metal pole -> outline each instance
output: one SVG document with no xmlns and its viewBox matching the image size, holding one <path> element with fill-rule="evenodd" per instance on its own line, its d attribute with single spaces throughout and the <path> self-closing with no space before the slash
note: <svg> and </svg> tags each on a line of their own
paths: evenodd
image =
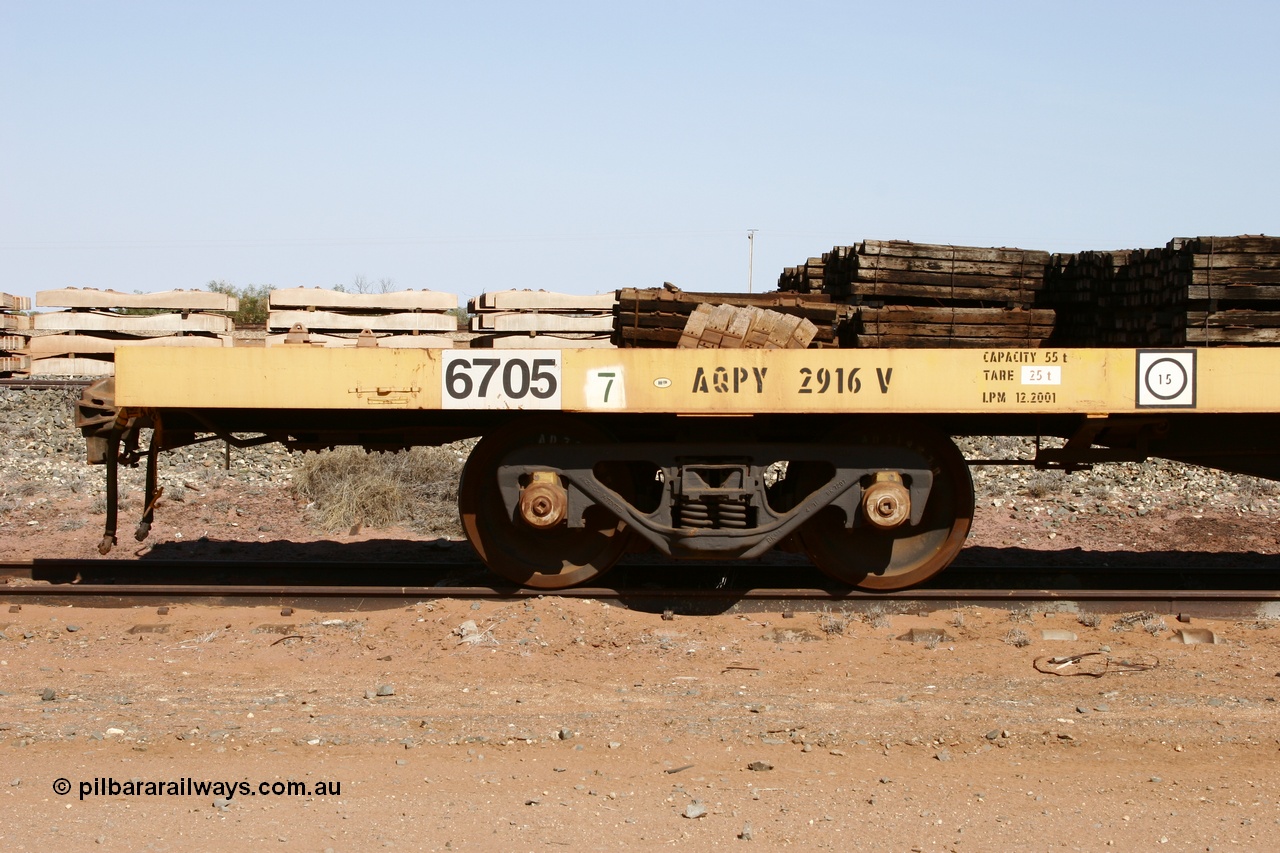
<svg viewBox="0 0 1280 853">
<path fill-rule="evenodd" d="M 748 289 L 748 294 L 753 293 L 753 265 L 754 243 L 754 236 L 758 229 L 748 229 L 749 253 L 749 266 Z"/>
</svg>

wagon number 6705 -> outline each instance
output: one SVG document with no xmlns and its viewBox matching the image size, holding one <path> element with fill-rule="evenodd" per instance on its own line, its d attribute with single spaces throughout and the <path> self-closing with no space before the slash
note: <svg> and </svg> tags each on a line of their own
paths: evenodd
<svg viewBox="0 0 1280 853">
<path fill-rule="evenodd" d="M 534 350 L 513 350 L 489 355 L 475 355 L 471 353 L 444 353 L 442 377 L 442 408 L 560 409 L 561 365 L 558 351 Z"/>
</svg>

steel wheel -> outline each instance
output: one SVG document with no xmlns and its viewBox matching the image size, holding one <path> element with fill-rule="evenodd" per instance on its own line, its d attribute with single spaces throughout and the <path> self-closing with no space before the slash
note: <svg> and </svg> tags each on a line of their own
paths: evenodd
<svg viewBox="0 0 1280 853">
<path fill-rule="evenodd" d="M 828 506 L 799 529 L 799 539 L 813 564 L 831 577 L 860 589 L 884 591 L 905 588 L 925 581 L 947 566 L 960 551 L 971 525 L 974 507 L 972 482 L 966 462 L 954 443 L 946 436 L 913 424 L 894 422 L 848 432 L 836 439 L 841 443 L 874 444 L 906 447 L 921 454 L 933 470 L 934 482 L 920 524 L 885 530 L 866 524 L 846 529 L 842 510 Z M 822 485 L 826 480 L 809 464 L 798 471 L 803 495 Z"/>
<path fill-rule="evenodd" d="M 603 507 L 593 506 L 585 512 L 586 528 L 570 528 L 565 523 L 539 530 L 505 509 L 497 484 L 497 471 L 503 459 L 514 449 L 542 443 L 610 442 L 611 438 L 597 427 L 567 418 L 547 417 L 516 421 L 486 435 L 473 450 L 463 471 L 459 489 L 459 507 L 462 526 L 472 545 L 492 571 L 517 584 L 542 589 L 561 589 L 589 581 L 609 570 L 626 549 L 630 538 L 626 525 Z M 625 497 L 629 497 L 630 481 L 625 470 L 613 473 L 612 479 L 600 478 Z"/>
</svg>

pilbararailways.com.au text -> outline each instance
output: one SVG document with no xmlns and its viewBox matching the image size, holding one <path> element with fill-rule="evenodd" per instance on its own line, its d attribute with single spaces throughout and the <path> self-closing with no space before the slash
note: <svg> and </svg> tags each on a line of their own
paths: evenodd
<svg viewBox="0 0 1280 853">
<path fill-rule="evenodd" d="M 230 800 L 237 796 L 309 796 L 324 797 L 341 795 L 341 781 L 318 781 L 310 783 L 298 781 L 278 781 L 253 783 L 249 781 L 196 780 L 190 777 L 166 780 L 153 780 L 133 779 L 122 781 L 109 777 L 96 777 L 91 780 L 83 780 L 78 783 L 78 798 L 132 796 L 138 797 L 167 796 L 210 796 Z M 72 791 L 72 783 L 64 777 L 53 782 L 54 793 L 65 795 Z"/>
</svg>

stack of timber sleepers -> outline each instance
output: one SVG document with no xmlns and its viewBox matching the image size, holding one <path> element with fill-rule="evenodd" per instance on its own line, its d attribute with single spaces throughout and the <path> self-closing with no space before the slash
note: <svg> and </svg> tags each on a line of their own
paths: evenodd
<svg viewBox="0 0 1280 853">
<path fill-rule="evenodd" d="M 1177 257 L 1167 271 L 1165 287 L 1177 313 L 1183 343 L 1191 345 L 1221 344 L 1260 345 L 1280 343 L 1280 237 L 1250 236 L 1180 238 L 1170 242 L 1166 250 Z"/>
<path fill-rule="evenodd" d="M 855 334 L 847 344 L 860 347 L 1041 347 L 1053 330 L 1054 311 L 1037 306 L 1037 298 L 1044 285 L 1049 253 L 1015 248 L 989 248 L 879 240 L 868 240 L 851 245 L 837 246 L 818 259 L 810 259 L 804 266 L 785 270 L 779 281 L 779 290 L 797 292 L 812 291 L 818 287 L 834 300 L 857 306 L 858 318 Z"/>
<path fill-rule="evenodd" d="M 988 248 L 916 243 L 905 241 L 867 240 L 852 246 L 838 246 L 824 255 L 823 290 L 833 297 L 858 304 L 887 305 L 912 305 L 970 307 L 1030 307 L 1043 284 L 1045 268 L 1049 260 L 1049 253 L 1012 248 Z"/>
<path fill-rule="evenodd" d="M 984 347 L 989 348 L 1035 348 L 1043 345 L 1050 337 L 1054 329 L 1055 311 L 1048 309 L 1024 308 L 946 307 L 931 308 L 914 305 L 888 305 L 878 308 L 860 306 L 855 345 L 859 347 L 934 348 Z"/>
<path fill-rule="evenodd" d="M 623 347 L 677 347 L 699 305 L 764 308 L 779 314 L 807 320 L 815 326 L 809 347 L 835 347 L 848 332 L 855 310 L 850 306 L 834 303 L 824 294 L 778 293 L 757 294 L 686 292 L 669 284 L 661 288 L 640 289 L 626 288 L 619 291 L 614 330 L 615 343 Z M 780 326 L 773 334 L 781 334 Z"/>
<path fill-rule="evenodd" d="M 617 292 L 595 295 L 576 295 L 535 290 L 505 290 L 486 292 L 468 302 L 471 331 L 478 334 L 471 342 L 472 347 L 505 348 L 611 348 Z"/>
<path fill-rule="evenodd" d="M 106 376 L 114 373 L 114 352 L 121 346 L 231 347 L 232 320 L 223 313 L 238 310 L 236 298 L 216 292 L 177 290 L 145 294 L 131 294 L 91 288 L 67 288 L 37 292 L 36 303 L 38 307 L 54 307 L 68 310 L 36 314 L 32 319 L 34 332 L 27 345 L 31 375 L 78 376 Z"/>
<path fill-rule="evenodd" d="M 1060 318 L 1053 342 L 1061 346 L 1153 347 L 1220 344 L 1235 345 L 1263 345 L 1280 343 L 1280 238 L 1258 236 L 1177 238 L 1162 248 L 1055 255 L 1047 274 L 1043 303 L 1056 309 Z"/>
<path fill-rule="evenodd" d="M 14 333 L 29 330 L 31 325 L 30 318 L 18 312 L 30 310 L 30 298 L 0 292 L 0 376 L 26 372 L 28 365 L 28 358 L 21 352 L 25 347 L 25 337 Z"/>
<path fill-rule="evenodd" d="M 1139 249 L 1120 254 L 1123 262 L 1118 265 L 1113 278 L 1101 280 L 1095 296 L 1099 345 L 1118 347 L 1156 346 L 1180 346 L 1185 343 L 1186 303 L 1176 296 L 1177 270 L 1188 262 L 1187 256 L 1166 249 Z"/>
<path fill-rule="evenodd" d="M 353 347 L 359 344 L 398 348 L 453 348 L 453 339 L 442 334 L 457 332 L 457 318 L 451 312 L 459 306 L 456 295 L 427 290 L 406 290 L 376 294 L 362 294 L 315 288 L 299 287 L 273 290 L 270 294 L 266 347 L 301 344 L 326 347 Z M 369 332 L 362 341 L 357 340 L 362 332 Z"/>
<path fill-rule="evenodd" d="M 1091 251 L 1069 254 L 1053 254 L 1046 270 L 1045 286 L 1040 294 L 1042 306 L 1056 310 L 1056 321 L 1051 344 L 1055 346 L 1071 346 L 1092 347 L 1102 346 L 1119 329 L 1107 328 L 1105 324 L 1115 325 L 1116 317 L 1110 306 L 1116 299 L 1118 273 L 1129 263 L 1130 250 Z"/>
<path fill-rule="evenodd" d="M 823 293 L 824 287 L 825 271 L 827 256 L 821 257 L 811 257 L 803 264 L 793 267 L 785 268 L 779 279 L 778 290 L 785 292 L 808 293 Z"/>
</svg>

